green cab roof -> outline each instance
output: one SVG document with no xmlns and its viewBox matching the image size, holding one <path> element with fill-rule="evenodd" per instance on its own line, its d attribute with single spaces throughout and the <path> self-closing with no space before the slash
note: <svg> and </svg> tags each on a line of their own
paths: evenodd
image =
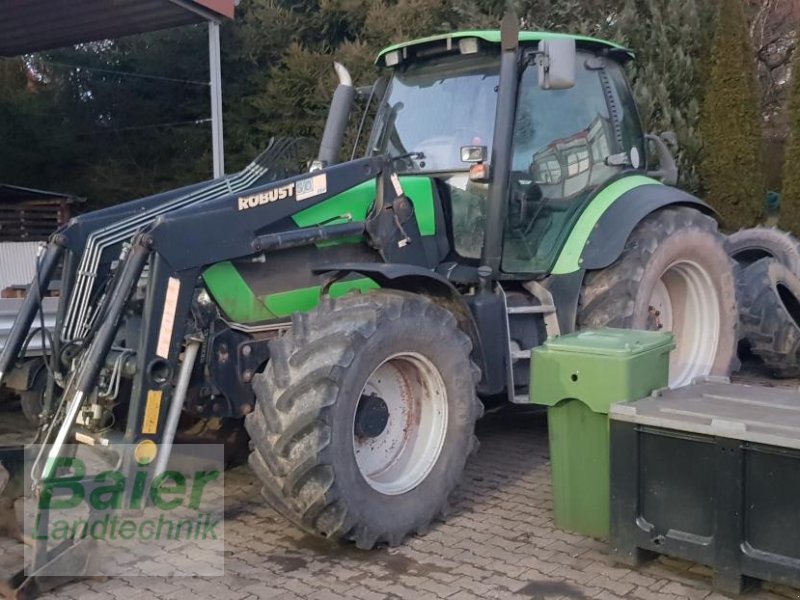
<svg viewBox="0 0 800 600">
<path fill-rule="evenodd" d="M 465 38 L 476 38 L 492 44 L 499 44 L 501 39 L 501 32 L 497 30 L 469 30 L 436 35 L 391 45 L 381 50 L 376 58 L 376 63 L 380 63 L 382 58 L 388 53 L 397 50 L 402 50 L 412 48 L 419 48 L 445 41 L 445 42 Z M 598 50 L 613 50 L 624 54 L 628 58 L 633 58 L 634 54 L 631 50 L 614 42 L 588 36 L 565 34 L 550 32 L 528 31 L 520 31 L 519 36 L 520 43 L 537 43 L 543 40 L 564 38 L 575 39 L 577 46 Z"/>
</svg>

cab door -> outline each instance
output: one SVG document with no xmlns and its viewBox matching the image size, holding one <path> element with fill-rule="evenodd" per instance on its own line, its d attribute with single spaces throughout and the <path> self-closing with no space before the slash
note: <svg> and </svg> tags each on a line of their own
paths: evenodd
<svg viewBox="0 0 800 600">
<path fill-rule="evenodd" d="M 538 84 L 538 69 L 533 64 L 523 73 L 520 85 L 513 144 L 513 159 L 507 220 L 505 225 L 502 270 L 507 273 L 544 274 L 550 271 L 576 220 L 595 194 L 611 181 L 628 172 L 644 168 L 644 139 L 635 104 L 619 64 L 585 51 L 576 53 L 576 82 L 574 87 L 564 90 L 542 90 Z"/>
</svg>

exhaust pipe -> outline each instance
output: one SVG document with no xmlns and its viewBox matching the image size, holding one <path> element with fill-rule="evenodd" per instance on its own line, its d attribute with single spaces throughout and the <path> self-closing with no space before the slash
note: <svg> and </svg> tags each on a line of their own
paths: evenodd
<svg viewBox="0 0 800 600">
<path fill-rule="evenodd" d="M 356 91 L 353 85 L 351 76 L 345 67 L 338 62 L 334 62 L 334 66 L 339 82 L 332 99 L 319 150 L 318 158 L 314 165 L 314 169 L 320 169 L 339 162 L 339 158 L 349 117 L 352 107 Z"/>
</svg>

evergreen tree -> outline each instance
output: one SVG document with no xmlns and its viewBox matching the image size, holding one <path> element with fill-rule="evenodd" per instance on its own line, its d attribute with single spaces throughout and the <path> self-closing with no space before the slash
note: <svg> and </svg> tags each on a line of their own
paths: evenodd
<svg viewBox="0 0 800 600">
<path fill-rule="evenodd" d="M 249 87 L 245 100 L 249 107 L 248 135 L 263 145 L 272 136 L 297 136 L 317 139 L 321 136 L 336 81 L 332 65 L 334 60 L 340 60 L 350 71 L 357 86 L 372 83 L 378 73 L 374 63 L 375 56 L 381 48 L 396 42 L 472 26 L 485 25 L 487 20 L 478 10 L 469 8 L 468 0 L 444 3 L 434 0 L 321 0 L 305 19 L 294 8 L 282 9 L 271 0 L 250 3 L 247 15 L 266 8 L 283 11 L 284 22 L 293 24 L 292 42 L 281 56 Z M 349 156 L 361 114 L 357 107 L 352 116 L 343 156 Z M 245 24 L 252 17 L 245 16 Z"/>
<path fill-rule="evenodd" d="M 14 61 L 0 60 L 5 72 L 14 67 L 16 76 L 4 75 L 0 91 L 0 181 L 72 193 L 89 199 L 85 208 L 93 208 L 210 178 L 210 138 L 207 52 L 205 31 L 197 26 L 62 49 Z"/>
<path fill-rule="evenodd" d="M 520 0 L 515 8 L 522 19 L 525 29 L 574 33 L 602 37 L 608 36 L 621 8 L 622 0 Z M 482 0 L 497 19 L 501 18 L 506 6 L 505 2 L 490 0 Z"/>
<path fill-rule="evenodd" d="M 712 47 L 708 84 L 701 110 L 700 131 L 704 141 L 700 170 L 706 192 L 704 197 L 720 212 L 725 227 L 731 229 L 755 225 L 761 215 L 764 196 L 764 184 L 761 159 L 761 136 L 759 98 L 757 93 L 754 55 L 751 49 L 746 17 L 741 0 L 726 0 L 720 7 L 717 26 Z"/>
<path fill-rule="evenodd" d="M 99 204 L 111 203 L 210 177 L 209 88 L 179 81 L 204 82 L 208 75 L 205 26 L 194 26 L 60 50 L 32 59 L 38 79 L 27 81 L 23 61 L 0 60 L 0 180 L 74 192 Z M 358 86 L 373 82 L 378 72 L 373 62 L 377 51 L 390 43 L 467 28 L 496 29 L 508 3 L 497 0 L 242 0 L 234 20 L 222 26 L 222 67 L 227 171 L 232 173 L 247 164 L 274 136 L 306 136 L 317 140 L 321 134 L 336 81 L 332 66 L 333 59 L 345 63 Z M 648 131 L 675 130 L 682 145 L 678 156 L 685 186 L 697 191 L 698 119 L 711 9 L 708 0 L 513 0 L 524 28 L 588 34 L 624 42 L 638 53 L 631 72 Z M 348 158 L 362 110 L 360 103 L 354 111 L 342 158 Z M 180 81 L 135 78 L 125 73 L 150 74 Z"/>
<path fill-rule="evenodd" d="M 793 61 L 791 86 L 789 96 L 789 122 L 790 132 L 785 151 L 783 170 L 783 195 L 781 204 L 779 225 L 783 228 L 791 231 L 796 235 L 800 235 L 800 53 L 795 49 L 795 56 Z"/>
<path fill-rule="evenodd" d="M 635 52 L 637 58 L 628 66 L 645 131 L 655 133 L 675 131 L 679 148 L 673 149 L 679 167 L 681 187 L 698 194 L 701 190 L 698 167 L 702 143 L 698 130 L 698 125 L 710 44 L 714 13 L 713 3 L 706 0 L 684 0 L 679 3 L 666 0 L 627 0 L 612 28 L 615 39 L 625 44 Z"/>
<path fill-rule="evenodd" d="M 74 191 L 63 183 L 70 181 L 70 169 L 80 155 L 81 148 L 75 143 L 75 124 L 69 119 L 64 118 L 64 106 L 70 100 L 64 92 L 66 88 L 63 78 L 51 77 L 46 80 L 34 77 L 25 61 L 21 59 L 0 59 L 0 154 L 0 182 L 40 188 L 49 186 L 59 191 L 69 192 Z"/>
<path fill-rule="evenodd" d="M 279 64 L 292 41 L 300 38 L 304 21 L 299 15 L 276 0 L 245 0 L 236 8 L 236 19 L 222 24 L 221 46 L 222 52 L 222 97 L 225 131 L 225 166 L 227 171 L 233 172 L 244 167 L 266 146 L 269 136 L 261 126 L 266 117 L 252 100 L 266 85 L 274 67 Z"/>
</svg>

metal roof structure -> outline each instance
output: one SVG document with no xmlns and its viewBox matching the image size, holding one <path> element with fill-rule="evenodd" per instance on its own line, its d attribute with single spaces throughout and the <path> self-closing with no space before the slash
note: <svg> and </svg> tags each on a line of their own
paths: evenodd
<svg viewBox="0 0 800 600">
<path fill-rule="evenodd" d="M 79 202 L 84 200 L 71 194 L 54 192 L 12 185 L 6 184 L 0 184 L 0 204 L 4 204 L 35 200 L 63 200 L 68 203 Z"/>
<path fill-rule="evenodd" d="M 0 246 L 5 242 L 33 242 L 46 240 L 54 230 L 68 221 L 71 216 L 70 205 L 84 200 L 73 195 L 4 184 L 0 184 Z M 1 275 L 13 266 L 6 263 L 7 255 L 0 253 L 0 284 L 4 283 Z"/>
<path fill-rule="evenodd" d="M 235 0 L 0 0 L 0 56 L 14 56 L 81 43 L 113 38 L 189 24 L 233 18 Z"/>
<path fill-rule="evenodd" d="M 0 0 L 0 57 L 8 57 L 95 41 L 114 39 L 125 36 L 204 22 L 208 23 L 213 166 L 215 178 L 224 175 L 224 146 L 223 141 L 220 42 L 220 21 L 234 17 L 234 10 L 240 0 Z"/>
</svg>

